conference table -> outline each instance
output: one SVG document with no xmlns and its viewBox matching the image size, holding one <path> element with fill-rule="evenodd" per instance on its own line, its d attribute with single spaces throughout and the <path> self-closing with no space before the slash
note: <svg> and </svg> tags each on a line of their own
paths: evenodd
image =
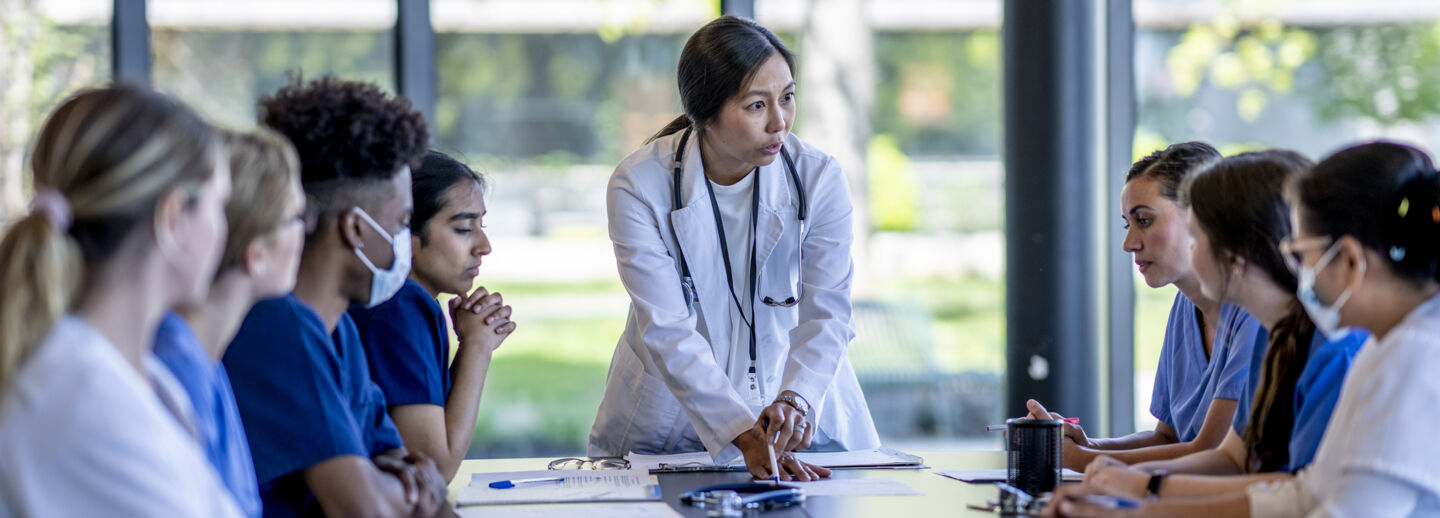
<svg viewBox="0 0 1440 518">
<path fill-rule="evenodd" d="M 882 517 L 913 518 L 969 516 L 995 516 L 991 513 L 969 509 L 966 504 L 981 505 L 998 497 L 998 491 L 993 484 L 970 484 L 938 475 L 941 470 L 997 469 L 1005 467 L 1005 454 L 1001 451 L 909 451 L 923 458 L 928 469 L 895 469 L 835 470 L 831 478 L 892 478 L 922 493 L 918 496 L 859 496 L 837 497 L 820 496 L 808 497 L 803 505 L 760 513 L 768 518 L 817 517 Z M 743 472 L 657 473 L 664 502 L 687 518 L 706 516 L 706 510 L 680 505 L 679 496 L 689 490 L 713 484 L 748 482 L 751 475 Z M 469 485 L 473 473 L 545 470 L 550 458 L 518 458 L 514 459 L 476 459 L 463 461 L 455 478 L 449 486 L 449 500 L 453 503 L 462 487 Z M 565 504 L 575 506 L 574 517 L 584 518 L 586 504 Z M 464 507 L 462 512 L 484 507 Z"/>
</svg>

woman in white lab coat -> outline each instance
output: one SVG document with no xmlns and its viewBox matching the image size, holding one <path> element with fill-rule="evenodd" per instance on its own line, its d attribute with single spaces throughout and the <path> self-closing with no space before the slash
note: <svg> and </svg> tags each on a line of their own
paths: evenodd
<svg viewBox="0 0 1440 518">
<path fill-rule="evenodd" d="M 619 164 L 606 189 L 609 227 L 620 275 L 631 301 L 626 328 L 616 347 L 599 411 L 589 438 L 590 456 L 620 456 L 630 452 L 656 454 L 707 451 L 718 462 L 729 462 L 742 455 L 752 475 L 771 476 L 767 441 L 775 447 L 782 480 L 812 480 L 829 474 L 826 469 L 801 462 L 790 453 L 800 449 L 859 450 L 879 447 L 879 439 L 845 350 L 854 335 L 850 304 L 852 208 L 845 176 L 833 158 L 789 133 L 795 112 L 794 56 L 772 32 L 750 20 L 727 15 L 708 24 L 689 39 L 679 60 L 678 81 L 685 113 Z"/>
</svg>

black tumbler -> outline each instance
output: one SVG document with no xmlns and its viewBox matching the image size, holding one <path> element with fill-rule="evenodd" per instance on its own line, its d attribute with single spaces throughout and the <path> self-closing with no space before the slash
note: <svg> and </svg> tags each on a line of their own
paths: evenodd
<svg viewBox="0 0 1440 518">
<path fill-rule="evenodd" d="M 1054 490 L 1060 483 L 1062 475 L 1062 446 L 1063 430 L 1061 420 L 1010 419 L 1007 423 L 1008 484 L 1024 491 L 1037 498 L 1043 493 Z"/>
</svg>

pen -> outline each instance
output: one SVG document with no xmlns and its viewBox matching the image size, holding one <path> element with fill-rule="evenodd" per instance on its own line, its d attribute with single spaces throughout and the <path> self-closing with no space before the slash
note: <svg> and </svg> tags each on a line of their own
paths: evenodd
<svg viewBox="0 0 1440 518">
<path fill-rule="evenodd" d="M 762 424 L 762 428 L 766 433 L 765 440 L 766 438 L 767 451 L 769 458 L 771 472 L 774 482 L 778 484 L 780 481 L 778 466 L 773 444 L 774 441 L 769 437 L 768 430 L 768 426 L 770 422 L 767 418 Z M 778 440 L 778 430 L 775 437 Z"/>
<path fill-rule="evenodd" d="M 1140 503 L 1136 501 L 1118 497 L 1103 495 L 1086 495 L 1081 499 L 1086 503 L 1110 509 L 1132 509 L 1140 507 Z"/>
<path fill-rule="evenodd" d="M 989 425 L 986 427 L 986 431 L 995 431 L 1004 430 L 1008 428 L 1008 424 L 997 424 L 993 425 Z M 1063 422 L 1071 424 L 1079 424 L 1080 420 L 1078 417 L 1063 418 Z"/>
<path fill-rule="evenodd" d="M 521 484 L 549 482 L 560 482 L 564 480 L 564 477 L 546 477 L 542 478 L 519 479 L 511 480 L 503 480 L 489 483 L 489 487 L 496 489 L 506 489 L 513 488 Z"/>
</svg>

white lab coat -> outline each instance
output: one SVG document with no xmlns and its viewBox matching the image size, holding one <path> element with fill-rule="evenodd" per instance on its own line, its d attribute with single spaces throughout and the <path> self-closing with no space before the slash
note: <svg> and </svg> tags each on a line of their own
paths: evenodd
<svg viewBox="0 0 1440 518">
<path fill-rule="evenodd" d="M 755 423 L 758 416 L 731 385 L 731 377 L 745 377 L 748 361 L 729 364 L 731 301 L 700 155 L 698 132 L 687 143 L 681 190 L 685 208 L 672 211 L 674 151 L 681 133 L 660 138 L 633 153 L 618 166 L 606 188 L 609 230 L 622 282 L 632 300 L 626 327 L 616 346 L 602 400 L 589 439 L 590 456 L 708 451 L 717 462 L 729 462 L 741 454 L 730 441 Z M 879 447 L 878 435 L 845 350 L 854 336 L 849 289 L 854 268 L 850 253 L 852 206 L 846 178 L 833 158 L 791 134 L 783 145 L 793 158 L 807 196 L 808 212 L 803 239 L 805 265 L 797 265 L 798 202 L 782 156 L 761 169 L 759 211 L 755 234 L 758 298 L 786 299 L 794 294 L 800 266 L 805 269 L 799 303 L 790 308 L 756 303 L 757 359 L 766 403 L 785 390 L 793 390 L 815 408 L 807 419 L 819 426 L 813 448 L 854 451 Z M 681 281 L 677 235 L 693 278 L 698 301 L 688 305 Z"/>
</svg>

